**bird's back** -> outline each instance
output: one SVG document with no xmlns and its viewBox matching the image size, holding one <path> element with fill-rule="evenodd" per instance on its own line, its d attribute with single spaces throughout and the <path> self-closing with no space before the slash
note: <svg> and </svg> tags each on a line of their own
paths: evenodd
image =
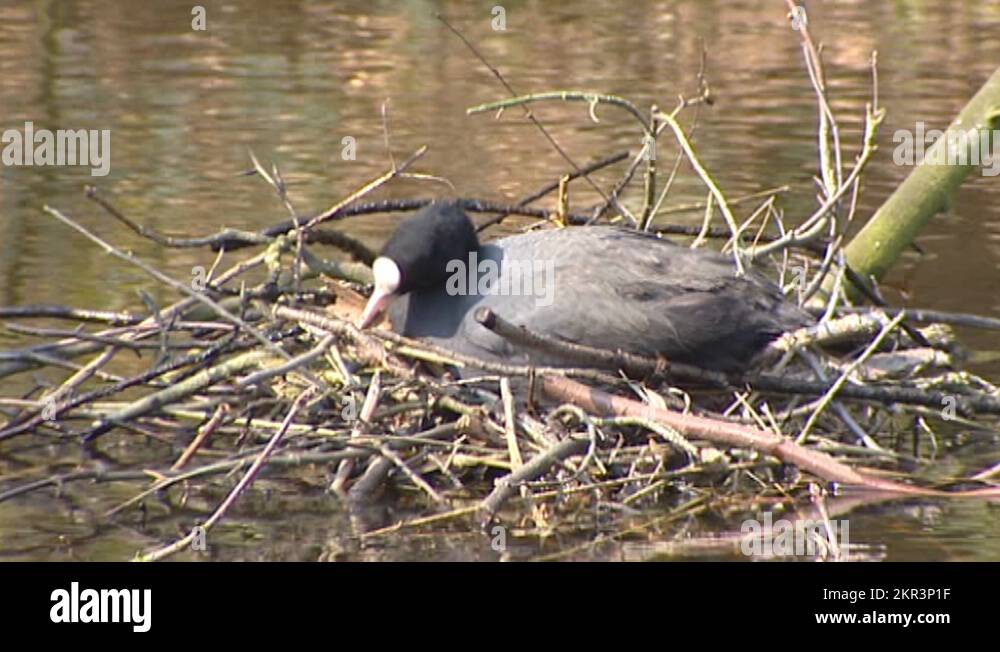
<svg viewBox="0 0 1000 652">
<path fill-rule="evenodd" d="M 481 247 L 473 261 L 464 261 L 465 285 L 456 278 L 447 287 L 415 292 L 398 300 L 389 313 L 395 330 L 409 336 L 420 337 L 459 352 L 515 364 L 564 365 L 572 362 L 515 346 L 476 323 L 472 314 L 478 306 L 488 307 L 506 320 L 540 334 L 603 349 L 626 351 L 721 370 L 741 370 L 764 345 L 782 332 L 801 326 L 812 318 L 783 299 L 778 289 L 755 271 L 738 277 L 730 259 L 717 253 L 681 247 L 651 235 L 615 227 L 597 226 L 547 230 L 505 238 Z M 489 279 L 491 265 L 508 274 Z M 478 267 L 470 277 L 468 267 Z"/>
</svg>

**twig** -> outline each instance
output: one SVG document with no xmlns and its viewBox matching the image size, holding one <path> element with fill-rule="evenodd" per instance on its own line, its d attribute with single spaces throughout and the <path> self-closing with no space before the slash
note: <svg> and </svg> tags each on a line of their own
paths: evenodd
<svg viewBox="0 0 1000 652">
<path fill-rule="evenodd" d="M 221 520 L 238 497 L 253 481 L 258 473 L 282 439 L 297 412 L 313 396 L 312 391 L 306 390 L 299 395 L 290 408 L 281 427 L 272 437 L 266 446 L 256 458 L 242 478 L 223 501 L 206 521 L 193 529 L 189 534 L 172 544 L 157 549 L 139 556 L 137 561 L 155 561 L 176 553 L 191 544 L 199 534 L 203 537 L 217 523 Z"/>
</svg>

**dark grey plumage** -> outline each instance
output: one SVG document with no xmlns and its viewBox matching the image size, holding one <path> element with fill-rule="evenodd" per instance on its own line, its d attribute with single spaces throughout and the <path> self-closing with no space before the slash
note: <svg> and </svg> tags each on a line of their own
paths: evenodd
<svg viewBox="0 0 1000 652">
<path fill-rule="evenodd" d="M 444 283 L 414 290 L 398 298 L 388 310 L 393 329 L 407 336 L 422 338 L 458 352 L 514 364 L 567 365 L 572 362 L 514 346 L 474 321 L 473 312 L 484 305 L 511 322 L 539 333 L 574 343 L 665 358 L 710 369 L 730 371 L 742 370 L 767 343 L 784 332 L 811 322 L 812 318 L 798 307 L 784 301 L 778 289 L 755 271 L 738 277 L 730 259 L 714 252 L 684 248 L 648 234 L 614 227 L 598 226 L 546 230 L 502 239 L 478 248 L 478 260 L 490 259 L 508 268 L 512 261 L 533 265 L 536 272 L 552 264 L 552 305 L 544 305 L 544 289 L 528 296 L 469 293 L 464 295 L 449 294 Z"/>
</svg>

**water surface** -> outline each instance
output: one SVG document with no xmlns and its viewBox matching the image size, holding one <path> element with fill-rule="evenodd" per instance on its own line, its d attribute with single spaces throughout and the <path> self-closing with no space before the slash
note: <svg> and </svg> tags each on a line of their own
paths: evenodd
<svg viewBox="0 0 1000 652">
<path fill-rule="evenodd" d="M 240 173 L 248 168 L 248 149 L 281 167 L 293 203 L 303 214 L 325 209 L 389 167 L 380 108 L 387 101 L 392 152 L 399 161 L 425 144 L 430 148 L 416 170 L 446 178 L 458 195 L 512 202 L 565 173 L 568 165 L 519 114 L 465 116 L 466 107 L 506 96 L 490 72 L 433 15 L 441 11 L 471 39 L 519 92 L 582 89 L 619 94 L 642 106 L 672 107 L 678 93 L 692 93 L 704 47 L 715 106 L 700 110 L 695 142 L 703 161 L 730 198 L 788 184 L 780 205 L 791 223 L 811 213 L 815 204 L 816 108 L 796 35 L 786 21 L 783 2 L 737 0 L 505 2 L 507 30 L 491 30 L 493 2 L 206 1 L 208 31 L 191 30 L 191 2 L 41 1 L 0 4 L 0 128 L 111 129 L 113 162 L 108 177 L 91 177 L 87 168 L 0 168 L 0 306 L 35 303 L 141 310 L 140 289 L 165 302 L 174 297 L 136 268 L 112 258 L 41 211 L 43 203 L 60 208 L 100 235 L 180 279 L 213 260 L 208 250 L 164 250 L 124 229 L 81 195 L 84 184 L 95 184 L 132 218 L 174 236 L 203 235 L 227 226 L 255 230 L 287 216 L 270 187 Z M 878 139 L 882 149 L 866 176 L 858 214 L 865 219 L 909 172 L 891 163 L 892 133 L 921 121 L 942 128 L 1000 63 L 1000 1 L 949 1 L 809 2 L 812 30 L 823 43 L 832 98 L 849 158 L 856 154 L 865 103 L 871 100 L 870 54 L 879 51 L 879 103 L 889 112 Z M 361 551 L 344 542 L 347 520 L 316 479 L 279 483 L 261 496 L 246 498 L 225 528 L 219 558 L 493 558 L 487 537 L 462 530 L 405 538 Z M 964 186 L 950 210 L 931 224 L 919 241 L 924 254 L 912 253 L 886 280 L 888 297 L 902 305 L 1000 316 L 1000 297 L 995 290 L 1000 252 L 1000 187 L 994 178 L 975 177 Z M 54 502 L 50 491 L 0 505 L 0 557 L 24 559 L 124 559 L 153 542 L 138 514 L 110 526 L 99 517 L 102 510 L 135 494 L 135 486 L 118 484 L 67 492 Z M 986 559 L 1000 557 L 998 510 L 974 503 L 875 506 L 852 515 L 852 537 L 884 547 L 888 559 Z M 581 104 L 546 104 L 535 111 L 573 158 L 582 163 L 638 144 L 639 132 L 626 114 L 604 106 L 595 125 Z M 64 471 L 80 454 L 70 448 L 23 443 L 0 447 L 0 476 L 12 477 L 37 464 Z M 993 435 L 970 433 L 943 454 L 955 476 L 995 463 L 999 449 Z M 981 359 L 972 369 L 998 380 L 996 336 L 982 331 L 961 333 Z M 378 191 L 373 198 L 429 196 L 453 192 L 444 184 L 402 179 Z M 396 218 L 383 216 L 345 221 L 344 228 L 375 246 Z M 669 206 L 701 200 L 705 189 L 689 169 L 681 169 Z M 554 552 L 581 542 L 557 539 L 513 548 L 519 558 Z M 5 397 L 33 386 L 25 376 L 3 380 Z M 627 556 L 622 551 L 603 548 L 568 555 L 582 558 Z M 24 338 L 0 331 L 0 349 L 24 344 Z M 355 160 L 341 158 L 345 136 L 357 143 Z M 578 184 L 572 199 L 584 206 L 595 198 Z M 698 212 L 669 215 L 669 221 L 695 224 Z M 620 174 L 617 168 L 595 176 L 606 186 Z M 665 143 L 660 158 L 672 162 L 675 150 Z M 168 530 L 176 520 L 152 520 Z"/>
</svg>

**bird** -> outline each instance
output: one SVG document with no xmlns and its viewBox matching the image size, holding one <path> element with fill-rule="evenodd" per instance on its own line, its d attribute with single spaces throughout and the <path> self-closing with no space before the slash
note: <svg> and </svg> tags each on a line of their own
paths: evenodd
<svg viewBox="0 0 1000 652">
<path fill-rule="evenodd" d="M 813 316 L 785 299 L 780 289 L 755 270 L 738 271 L 731 258 L 713 251 L 683 247 L 650 233 L 612 225 L 576 226 L 533 231 L 480 244 L 475 225 L 457 200 L 436 200 L 399 224 L 373 262 L 374 289 L 358 323 L 361 328 L 370 327 L 386 312 L 393 331 L 481 360 L 521 365 L 568 367 L 579 365 L 561 352 L 523 346 L 503 339 L 474 318 L 475 311 L 483 306 L 514 325 L 567 343 L 658 358 L 722 372 L 746 372 L 766 345 L 783 333 L 813 323 Z"/>
</svg>

